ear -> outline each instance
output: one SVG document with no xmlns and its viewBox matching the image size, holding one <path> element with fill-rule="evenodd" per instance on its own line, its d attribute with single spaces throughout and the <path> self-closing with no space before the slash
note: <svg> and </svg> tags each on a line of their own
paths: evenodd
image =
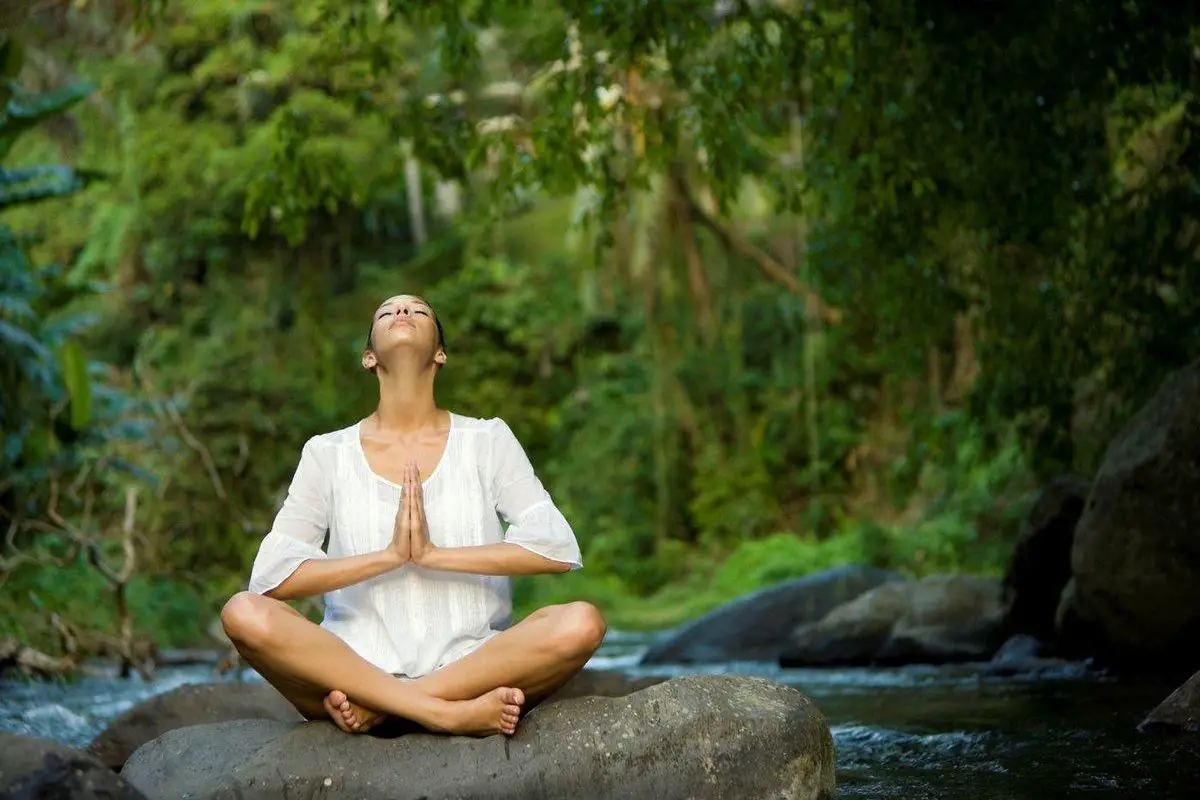
<svg viewBox="0 0 1200 800">
<path fill-rule="evenodd" d="M 369 350 L 364 350 L 362 357 L 362 367 L 367 371 L 374 372 L 377 366 L 377 359 L 375 354 Z"/>
<path fill-rule="evenodd" d="M 439 367 L 444 366 L 447 360 L 447 355 L 443 349 L 439 348 L 436 353 L 434 359 L 435 362 Z"/>
</svg>

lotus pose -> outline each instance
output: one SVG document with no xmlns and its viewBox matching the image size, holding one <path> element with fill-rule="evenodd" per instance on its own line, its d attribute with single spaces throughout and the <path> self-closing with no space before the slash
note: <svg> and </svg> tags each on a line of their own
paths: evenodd
<svg viewBox="0 0 1200 800">
<path fill-rule="evenodd" d="M 346 732 L 366 732 L 389 716 L 404 717 L 434 731 L 479 735 L 515 732 L 523 707 L 547 696 L 581 669 L 602 641 L 606 626 L 596 607 L 580 602 L 542 608 L 512 627 L 509 575 L 563 572 L 583 566 L 574 533 L 543 487 L 517 439 L 503 420 L 467 418 L 436 407 L 433 382 L 447 358 L 442 325 L 431 307 L 419 297 L 400 294 L 377 308 L 362 357 L 363 368 L 377 376 L 380 396 L 377 411 L 351 427 L 311 438 L 304 446 L 288 494 L 255 558 L 248 589 L 232 597 L 221 611 L 224 628 L 242 656 L 309 719 L 327 716 Z M 316 626 L 282 601 L 324 594 L 324 620 Z"/>
</svg>

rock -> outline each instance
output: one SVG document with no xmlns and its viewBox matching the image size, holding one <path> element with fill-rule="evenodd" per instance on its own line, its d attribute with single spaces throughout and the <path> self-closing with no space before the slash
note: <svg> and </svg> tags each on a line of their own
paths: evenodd
<svg viewBox="0 0 1200 800">
<path fill-rule="evenodd" d="M 1179 732 L 1200 733 L 1200 672 L 1197 672 L 1153 710 L 1139 726 L 1139 730 L 1146 733 Z"/>
<path fill-rule="evenodd" d="M 1032 661 L 1041 658 L 1045 649 L 1045 644 L 1034 637 L 1026 634 L 1017 634 L 1006 641 L 992 657 L 991 664 L 1013 664 Z"/>
<path fill-rule="evenodd" d="M 936 575 L 918 580 L 884 584 L 837 608 L 820 621 L 799 626 L 793 634 L 789 648 L 780 659 L 783 666 L 816 666 L 961 662 L 987 659 L 996 651 L 1002 629 L 1003 611 L 1000 580 L 962 575 Z"/>
<path fill-rule="evenodd" d="M 89 744 L 88 752 L 116 771 L 120 771 L 131 754 L 143 744 L 171 730 L 200 724 L 247 719 L 266 719 L 297 722 L 302 716 L 279 692 L 266 683 L 228 683 L 186 685 L 151 698 L 133 707 L 114 720 Z"/>
<path fill-rule="evenodd" d="M 1013 636 L 1002 645 L 985 667 L 985 674 L 998 677 L 1010 677 L 1016 675 L 1038 675 L 1052 671 L 1060 671 L 1073 667 L 1079 670 L 1085 670 L 1086 666 L 1055 657 L 1048 657 L 1049 646 L 1044 642 L 1026 634 L 1018 634 Z"/>
<path fill-rule="evenodd" d="M 1075 532 L 1071 556 L 1073 578 L 1061 598 L 1056 619 L 1061 641 L 1112 663 L 1134 666 L 1151 665 L 1156 669 L 1183 668 L 1189 672 L 1200 666 L 1200 361 L 1170 376 L 1151 400 L 1110 443 Z"/>
<path fill-rule="evenodd" d="M 172 731 L 136 751 L 122 774 L 153 798 L 203 800 L 262 800 L 281 797 L 352 797 L 358 800 L 414 798 L 482 798 L 641 797 L 833 799 L 834 793 L 834 752 L 829 727 L 818 708 L 799 691 L 761 679 L 723 676 L 693 676 L 674 679 L 621 698 L 588 697 L 541 705 L 530 713 L 513 737 L 469 738 L 413 733 L 395 738 L 345 735 L 331 724 L 240 721 Z"/>
<path fill-rule="evenodd" d="M 1082 514 L 1090 487 L 1087 479 L 1075 474 L 1065 474 L 1055 478 L 1042 489 L 1022 528 L 1004 580 L 1004 597 L 1007 610 L 1007 625 L 1010 632 L 1030 634 L 1044 640 L 1053 639 L 1056 611 L 1062 591 L 1071 576 L 1071 551 L 1075 528 Z"/>
<path fill-rule="evenodd" d="M 9 800 L 145 800 L 144 795 L 123 778 L 113 773 L 107 766 L 90 756 L 52 741 L 4 732 L 0 732 L 0 796 Z"/>
<path fill-rule="evenodd" d="M 640 663 L 648 665 L 670 663 L 692 664 L 739 660 L 757 660 L 776 661 L 787 644 L 789 636 L 798 625 L 819 620 L 834 608 L 882 584 L 903 579 L 898 573 L 856 565 L 826 570 L 756 592 L 731 602 L 675 630 L 649 648 Z"/>
<path fill-rule="evenodd" d="M 614 670 L 598 670 L 584 669 L 543 702 L 552 702 L 586 696 L 621 697 L 668 680 L 665 676 L 648 676 L 633 678 Z"/>
</svg>

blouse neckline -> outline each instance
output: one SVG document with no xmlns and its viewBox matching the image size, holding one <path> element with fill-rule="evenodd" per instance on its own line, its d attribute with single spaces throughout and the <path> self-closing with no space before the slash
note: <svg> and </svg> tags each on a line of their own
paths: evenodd
<svg viewBox="0 0 1200 800">
<path fill-rule="evenodd" d="M 354 433 L 355 449 L 367 473 L 386 485 L 402 491 L 403 486 L 388 479 L 374 470 L 371 466 L 362 443 L 361 431 L 362 419 L 354 425 Z M 435 478 L 450 455 L 451 449 L 451 440 L 457 428 L 456 420 L 457 414 L 448 410 L 449 428 L 443 452 L 436 465 L 425 480 L 421 481 L 421 486 L 425 488 Z"/>
</svg>

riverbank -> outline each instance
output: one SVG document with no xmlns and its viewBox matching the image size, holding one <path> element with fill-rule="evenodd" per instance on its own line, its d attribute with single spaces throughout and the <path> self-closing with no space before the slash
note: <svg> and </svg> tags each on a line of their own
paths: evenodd
<svg viewBox="0 0 1200 800">
<path fill-rule="evenodd" d="M 636 666 L 654 636 L 614 631 L 588 667 L 618 670 L 627 675 L 741 674 L 762 676 L 801 690 L 815 701 L 831 725 L 837 756 L 839 798 L 962 800 L 1043 800 L 1142 797 L 1170 800 L 1191 797 L 1200 774 L 1200 737 L 1152 737 L 1137 733 L 1136 723 L 1174 687 L 1150 680 L 1116 680 L 1077 664 L 1000 678 L 976 664 L 930 667 L 815 669 L 784 669 L 766 662 L 725 662 L 702 666 Z M 237 680 L 231 675 L 216 677 L 206 665 L 161 669 L 153 681 L 120 680 L 97 664 L 98 672 L 72 681 L 32 682 L 0 681 L 0 729 L 49 738 L 77 747 L 85 746 L 110 720 L 140 701 L 184 684 Z"/>
</svg>

